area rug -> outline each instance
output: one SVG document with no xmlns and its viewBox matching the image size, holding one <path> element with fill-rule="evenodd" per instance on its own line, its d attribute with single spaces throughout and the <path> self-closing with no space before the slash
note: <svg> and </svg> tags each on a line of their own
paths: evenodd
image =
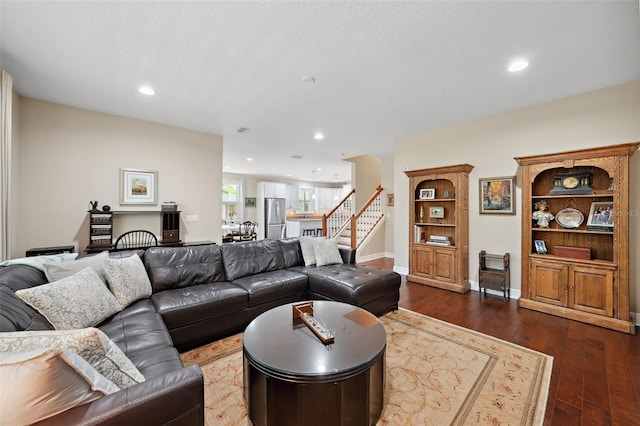
<svg viewBox="0 0 640 426">
<path fill-rule="evenodd" d="M 486 335 L 406 310 L 401 309 L 380 318 L 387 332 L 386 375 L 383 410 L 378 425 L 539 425 L 543 423 L 553 360 L 550 356 Z M 181 354 L 184 365 L 198 364 L 202 368 L 205 382 L 206 425 L 250 425 L 242 391 L 242 333 Z"/>
</svg>

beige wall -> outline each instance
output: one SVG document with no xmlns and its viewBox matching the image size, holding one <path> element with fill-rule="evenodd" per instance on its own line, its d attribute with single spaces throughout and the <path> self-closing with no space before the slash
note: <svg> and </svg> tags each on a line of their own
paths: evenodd
<svg viewBox="0 0 640 426">
<path fill-rule="evenodd" d="M 221 227 L 222 137 L 163 125 L 95 112 L 25 98 L 21 98 L 19 113 L 19 175 L 17 183 L 19 220 L 17 228 L 18 243 L 12 253 L 12 257 L 21 257 L 28 248 L 45 246 L 75 244 L 81 253 L 88 244 L 88 210 L 90 200 L 98 200 L 100 205 L 109 204 L 113 210 L 159 210 L 161 206 L 119 206 L 119 168 L 154 170 L 158 172 L 158 202 L 174 200 L 182 211 L 181 238 L 186 241 L 211 240 L 221 242 Z M 160 214 L 155 213 L 136 215 L 117 215 L 114 226 L 114 237 L 127 230 L 142 228 L 160 234 Z M 198 215 L 198 222 L 185 223 L 185 215 Z"/>
<path fill-rule="evenodd" d="M 381 181 L 383 189 L 383 200 L 385 215 L 384 249 L 385 253 L 385 257 L 395 257 L 394 250 L 394 233 L 395 211 L 395 206 L 387 206 L 387 195 L 394 194 L 394 156 L 388 156 L 386 157 L 382 158 L 381 169 Z"/>
<path fill-rule="evenodd" d="M 357 211 L 364 206 L 382 182 L 382 159 L 378 157 L 370 155 L 364 155 L 345 159 L 353 163 L 352 172 L 352 186 L 356 189 L 355 198 L 355 210 Z M 385 250 L 385 223 L 379 232 L 372 235 L 367 242 L 358 249 L 357 254 L 357 261 L 363 261 L 378 258 L 384 256 Z"/>
<path fill-rule="evenodd" d="M 512 261 L 511 282 L 519 297 L 521 260 L 520 249 L 521 221 L 520 201 L 521 187 L 518 180 L 516 194 L 517 211 L 515 216 L 479 215 L 478 178 L 517 175 L 518 167 L 513 157 L 548 153 L 640 141 L 640 80 L 629 83 L 550 102 L 444 128 L 400 138 L 395 143 L 394 154 L 395 194 L 395 264 L 398 271 L 406 272 L 408 265 L 408 179 L 402 171 L 463 163 L 475 165 L 470 175 L 470 280 L 477 282 L 477 253 L 483 249 L 495 253 L 510 252 Z M 632 312 L 640 312 L 640 274 L 637 266 L 640 253 L 640 152 L 631 157 L 631 173 L 630 264 Z"/>
</svg>

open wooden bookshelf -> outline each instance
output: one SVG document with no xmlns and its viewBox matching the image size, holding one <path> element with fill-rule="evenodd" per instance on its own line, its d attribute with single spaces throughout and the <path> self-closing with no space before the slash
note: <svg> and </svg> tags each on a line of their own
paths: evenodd
<svg viewBox="0 0 640 426">
<path fill-rule="evenodd" d="M 462 293 L 470 290 L 468 265 L 469 261 L 468 224 L 469 211 L 468 188 L 468 174 L 474 167 L 466 163 L 459 165 L 408 171 L 404 171 L 410 180 L 409 232 L 410 250 L 408 279 L 419 283 Z"/>
</svg>

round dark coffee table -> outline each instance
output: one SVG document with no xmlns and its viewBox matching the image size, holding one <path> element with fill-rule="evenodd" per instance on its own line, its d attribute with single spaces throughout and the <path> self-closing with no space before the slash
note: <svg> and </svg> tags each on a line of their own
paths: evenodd
<svg viewBox="0 0 640 426">
<path fill-rule="evenodd" d="M 243 338 L 244 378 L 244 396 L 248 406 L 249 416 L 254 425 L 373 425 L 378 421 L 382 409 L 385 374 L 384 362 L 386 345 L 386 335 L 383 325 L 374 315 L 358 307 L 333 301 L 314 301 L 314 315 L 320 318 L 334 334 L 334 344 L 324 345 L 305 324 L 294 323 L 292 316 L 292 304 L 280 306 L 263 313 L 252 321 L 246 329 Z"/>
</svg>

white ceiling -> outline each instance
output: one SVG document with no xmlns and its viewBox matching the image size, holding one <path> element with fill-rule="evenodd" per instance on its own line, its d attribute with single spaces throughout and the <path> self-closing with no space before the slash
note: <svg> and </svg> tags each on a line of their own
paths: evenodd
<svg viewBox="0 0 640 426">
<path fill-rule="evenodd" d="M 224 165 L 227 172 L 267 176 L 291 175 L 292 179 L 311 179 L 314 169 L 316 181 L 350 180 L 350 164 L 341 158 L 368 154 L 383 156 L 393 154 L 393 141 L 402 136 L 622 83 L 640 78 L 640 23 L 638 1 L 426 1 L 332 2 L 164 1 L 19 2 L 1 0 L 1 67 L 13 76 L 16 92 L 27 97 L 222 135 L 224 139 Z M 519 73 L 508 73 L 507 63 L 518 56 L 529 60 L 530 67 Z M 153 85 L 158 95 L 149 98 L 136 92 L 141 84 Z M 320 143 L 312 138 L 317 130 L 327 135 Z M 233 131 L 241 125 L 252 132 L 240 135 Z M 305 76 L 315 76 L 314 84 L 302 82 Z M 295 154 L 305 157 L 299 161 L 290 157 Z"/>
</svg>

